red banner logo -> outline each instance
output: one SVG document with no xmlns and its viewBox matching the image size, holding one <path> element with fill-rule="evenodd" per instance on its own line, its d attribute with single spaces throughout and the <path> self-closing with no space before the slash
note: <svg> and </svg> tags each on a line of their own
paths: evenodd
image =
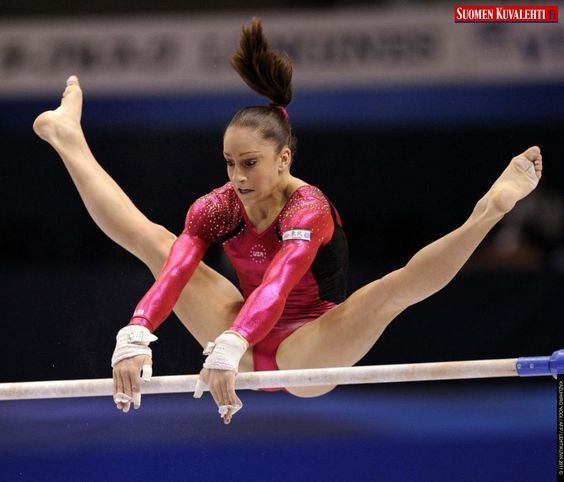
<svg viewBox="0 0 564 482">
<path fill-rule="evenodd" d="M 454 23 L 558 23 L 559 9 L 557 5 L 545 6 L 536 5 L 502 6 L 478 5 L 472 6 L 468 5 L 458 5 L 454 7 Z"/>
</svg>

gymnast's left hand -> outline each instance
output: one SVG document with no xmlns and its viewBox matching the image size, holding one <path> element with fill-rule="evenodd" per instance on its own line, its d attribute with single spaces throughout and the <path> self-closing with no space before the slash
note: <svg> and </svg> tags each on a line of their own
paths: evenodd
<svg viewBox="0 0 564 482">
<path fill-rule="evenodd" d="M 228 330 L 217 337 L 214 342 L 209 343 L 203 353 L 207 357 L 195 387 L 194 398 L 200 398 L 205 388 L 208 387 L 219 409 L 219 413 L 225 424 L 229 424 L 234 414 L 242 408 L 242 403 L 235 393 L 235 381 L 240 360 L 249 346 L 248 342 L 238 333 Z"/>
<path fill-rule="evenodd" d="M 221 418 L 222 417 L 225 424 L 229 424 L 234 414 L 242 407 L 242 403 L 236 394 L 235 389 L 235 382 L 236 372 L 229 370 L 223 370 L 203 368 L 200 373 L 200 383 L 203 381 L 207 386 L 214 400 L 218 407 Z"/>
</svg>

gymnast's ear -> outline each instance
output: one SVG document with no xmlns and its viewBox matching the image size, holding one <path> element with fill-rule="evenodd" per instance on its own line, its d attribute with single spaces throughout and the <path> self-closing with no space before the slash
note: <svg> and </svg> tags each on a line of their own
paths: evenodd
<svg viewBox="0 0 564 482">
<path fill-rule="evenodd" d="M 280 152 L 279 157 L 279 172 L 289 169 L 290 165 L 291 165 L 292 155 L 290 148 L 288 146 L 284 146 Z"/>
</svg>

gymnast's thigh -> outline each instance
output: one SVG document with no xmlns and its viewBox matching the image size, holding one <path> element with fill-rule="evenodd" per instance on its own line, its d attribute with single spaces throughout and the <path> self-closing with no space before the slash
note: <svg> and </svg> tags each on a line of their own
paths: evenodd
<svg viewBox="0 0 564 482">
<path fill-rule="evenodd" d="M 238 289 L 226 278 L 202 262 L 200 262 L 196 271 L 182 292 L 175 306 L 174 311 L 191 334 L 195 337 L 202 347 L 206 346 L 208 342 L 212 341 L 231 326 L 243 305 L 244 300 Z"/>
<path fill-rule="evenodd" d="M 405 307 L 400 307 L 391 302 L 389 277 L 385 277 L 369 284 L 358 290 L 342 303 L 311 322 L 299 328 L 281 343 L 277 352 L 277 361 L 280 369 L 300 369 L 351 366 L 358 362 L 372 347 L 389 324 Z M 289 389 L 290 393 L 303 396 L 316 396 L 327 392 L 327 386 L 322 389 L 308 390 L 296 389 Z"/>
</svg>

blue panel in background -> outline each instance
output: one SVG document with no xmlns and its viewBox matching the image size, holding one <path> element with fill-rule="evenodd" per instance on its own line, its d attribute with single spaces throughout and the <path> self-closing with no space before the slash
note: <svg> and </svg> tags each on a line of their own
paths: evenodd
<svg viewBox="0 0 564 482">
<path fill-rule="evenodd" d="M 477 124 L 486 123 L 522 124 L 535 119 L 540 122 L 564 122 L 564 84 L 540 84 L 536 85 L 486 86 L 450 86 L 411 88 L 384 88 L 376 90 L 351 90 L 304 92 L 297 94 L 289 109 L 290 115 L 296 126 L 330 126 L 374 124 L 387 125 L 420 124 L 442 126 L 470 123 Z M 222 128 L 239 108 L 246 105 L 265 104 L 265 100 L 249 95 L 120 97 L 104 98 L 89 97 L 86 92 L 87 106 L 84 113 L 85 126 L 104 128 L 145 128 L 155 130 L 164 130 L 188 128 Z M 11 100 L 5 99 L 0 101 L 0 128 L 29 128 L 36 115 L 43 110 L 55 107 L 58 99 L 50 100 Z"/>
</svg>

